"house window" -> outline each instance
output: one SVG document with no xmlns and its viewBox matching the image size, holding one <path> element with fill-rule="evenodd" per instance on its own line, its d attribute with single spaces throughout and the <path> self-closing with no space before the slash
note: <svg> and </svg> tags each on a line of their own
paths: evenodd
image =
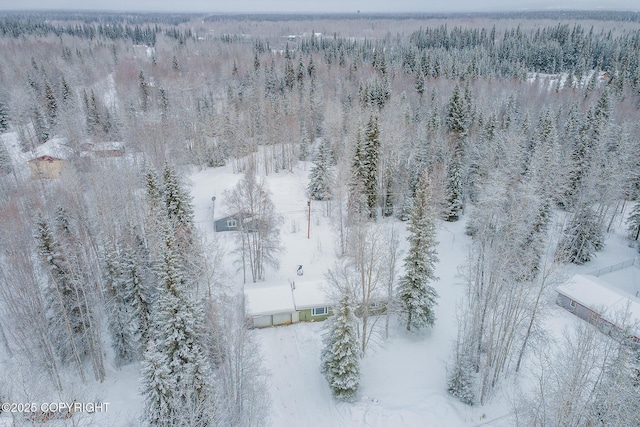
<svg viewBox="0 0 640 427">
<path fill-rule="evenodd" d="M 235 220 L 227 220 L 227 227 L 230 228 L 236 228 L 237 226 L 237 221 Z"/>
<path fill-rule="evenodd" d="M 381 303 L 377 301 L 375 302 L 371 302 L 370 304 L 370 308 L 375 309 L 379 308 L 380 306 L 381 308 Z"/>
<path fill-rule="evenodd" d="M 570 307 L 575 309 L 576 307 L 576 302 L 572 300 L 570 302 Z"/>
<path fill-rule="evenodd" d="M 312 316 L 318 316 L 327 315 L 328 313 L 328 307 L 317 307 L 312 309 Z"/>
</svg>

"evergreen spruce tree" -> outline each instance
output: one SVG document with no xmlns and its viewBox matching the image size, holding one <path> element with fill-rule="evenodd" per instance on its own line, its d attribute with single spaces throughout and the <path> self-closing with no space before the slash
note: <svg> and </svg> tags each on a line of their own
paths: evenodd
<svg viewBox="0 0 640 427">
<path fill-rule="evenodd" d="M 62 76 L 61 81 L 61 92 L 63 104 L 69 103 L 72 99 L 72 93 L 71 89 L 66 80 L 64 76 Z"/>
<path fill-rule="evenodd" d="M 9 127 L 9 119 L 8 108 L 6 104 L 0 99 L 0 133 L 7 131 Z"/>
<path fill-rule="evenodd" d="M 569 262 L 577 264 L 583 264 L 591 260 L 595 253 L 604 247 L 604 234 L 601 226 L 595 214 L 591 208 L 587 206 L 582 206 L 576 210 L 567 228 L 564 232 L 559 242 L 556 254 L 556 258 L 564 262 Z"/>
<path fill-rule="evenodd" d="M 469 113 L 463 96 L 460 92 L 460 86 L 456 85 L 448 102 L 446 108 L 446 122 L 447 128 L 450 132 L 459 136 L 460 137 L 464 137 L 468 130 Z"/>
<path fill-rule="evenodd" d="M 141 374 L 142 387 L 141 392 L 144 397 L 144 417 L 150 426 L 174 426 L 179 425 L 178 416 L 175 412 L 176 401 L 176 379 L 172 374 L 166 355 L 159 351 L 158 346 L 155 340 L 151 340 L 148 345 L 145 351 L 145 358 L 142 365 Z"/>
<path fill-rule="evenodd" d="M 58 105 L 52 88 L 49 84 L 45 82 L 45 103 L 47 114 L 48 127 L 52 128 L 54 127 L 57 121 L 58 111 Z"/>
<path fill-rule="evenodd" d="M 141 102 L 141 108 L 143 112 L 146 112 L 148 109 L 150 101 L 149 84 L 146 80 L 144 74 L 140 69 L 138 77 L 140 90 Z"/>
<path fill-rule="evenodd" d="M 634 240 L 638 240 L 640 233 L 640 200 L 637 200 L 635 203 L 633 208 L 629 216 L 626 221 L 627 226 L 630 233 Z M 1 168 L 1 161 L 0 163 L 0 170 Z"/>
<path fill-rule="evenodd" d="M 157 173 L 151 166 L 145 172 L 145 185 L 147 200 L 152 216 L 160 216 L 165 213 L 165 205 L 164 190 Z"/>
<path fill-rule="evenodd" d="M 322 201 L 331 199 L 332 197 L 333 178 L 331 168 L 331 156 L 329 144 L 324 138 L 322 140 L 314 160 L 314 165 L 310 172 L 308 189 L 310 197 L 314 200 L 318 200 Z"/>
<path fill-rule="evenodd" d="M 456 355 L 456 359 L 451 373 L 448 379 L 448 392 L 452 395 L 456 397 L 462 402 L 468 405 L 473 405 L 476 403 L 475 380 L 474 367 L 471 358 L 467 355 L 460 352 Z"/>
<path fill-rule="evenodd" d="M 334 314 L 328 320 L 328 332 L 324 340 L 324 348 L 322 354 L 322 370 L 334 397 L 339 400 L 350 401 L 354 399 L 359 388 L 360 380 L 360 350 L 357 332 L 357 322 L 354 310 L 354 304 L 347 290 L 344 290 L 340 300 L 336 306 Z"/>
<path fill-rule="evenodd" d="M 81 295 L 78 288 L 77 277 L 73 272 L 69 261 L 59 241 L 54 234 L 48 223 L 42 216 L 37 219 L 35 238 L 37 243 L 39 257 L 49 274 L 49 283 L 46 291 L 47 297 L 47 317 L 50 323 L 52 342 L 58 355 L 63 362 L 75 362 L 83 376 L 82 359 L 86 352 L 84 338 L 87 326 L 83 320 Z"/>
<path fill-rule="evenodd" d="M 169 219 L 174 226 L 182 228 L 186 232 L 191 233 L 193 230 L 193 208 L 190 202 L 190 196 L 188 192 L 183 186 L 175 168 L 166 163 L 164 164 L 164 185 L 163 190 L 167 212 Z"/>
<path fill-rule="evenodd" d="M 520 248 L 521 252 L 521 256 L 522 276 L 518 278 L 523 281 L 533 279 L 537 276 L 542 258 L 544 253 L 544 249 L 546 242 L 547 232 L 550 221 L 550 203 L 548 200 L 543 202 L 539 205 L 535 218 Z"/>
<path fill-rule="evenodd" d="M 444 219 L 449 222 L 454 222 L 459 219 L 463 209 L 462 181 L 461 166 L 458 153 L 456 154 L 448 166 L 447 171 L 447 184 L 445 198 L 444 215 Z"/>
<path fill-rule="evenodd" d="M 165 411 L 170 417 L 160 421 L 173 423 L 172 425 L 192 425 L 185 421 L 190 420 L 197 425 L 208 425 L 209 413 L 208 402 L 212 395 L 209 380 L 211 373 L 204 346 L 203 325 L 204 314 L 189 294 L 188 277 L 184 269 L 173 233 L 173 227 L 165 222 L 162 231 L 164 244 L 158 270 L 159 288 L 155 308 L 152 328 L 154 340 L 147 348 L 143 365 L 143 386 L 146 400 L 149 405 L 166 406 L 157 408 Z M 149 373 L 158 363 L 163 363 L 168 368 L 160 378 Z M 146 412 L 149 423 L 157 422 L 155 412 Z M 166 390 L 171 390 L 170 394 L 166 395 Z"/>
<path fill-rule="evenodd" d="M 120 263 L 123 289 L 123 297 L 127 304 L 129 316 L 128 328 L 134 344 L 134 349 L 137 355 L 141 355 L 148 343 L 151 326 L 152 298 L 152 293 L 145 272 L 146 267 L 142 258 L 133 247 L 126 247 L 122 255 L 122 259 Z"/>
<path fill-rule="evenodd" d="M 435 264 L 438 260 L 436 250 L 436 239 L 435 215 L 432 207 L 430 181 L 426 169 L 418 182 L 413 204 L 409 213 L 409 223 L 408 230 L 410 234 L 408 239 L 410 246 L 405 261 L 405 274 L 400 280 L 398 295 L 403 316 L 406 320 L 407 330 L 411 330 L 411 326 L 417 329 L 434 325 L 435 319 L 433 310 L 438 296 L 434 288 L 430 286 L 429 282 L 436 280 L 435 271 Z"/>
<path fill-rule="evenodd" d="M 365 167 L 364 169 L 366 155 L 364 149 L 364 143 L 359 129 L 355 141 L 355 150 L 351 166 L 351 175 L 349 183 L 349 187 L 348 210 L 351 217 L 358 218 L 364 215 L 367 210 L 367 201 L 365 189 Z"/>
<path fill-rule="evenodd" d="M 11 157 L 4 143 L 0 140 L 0 174 L 8 174 L 13 172 L 13 166 Z"/>
<path fill-rule="evenodd" d="M 365 130 L 365 137 L 363 143 L 363 152 L 364 156 L 361 160 L 362 166 L 363 189 L 365 194 L 369 218 L 375 219 L 377 215 L 378 183 L 378 171 L 380 155 L 380 148 L 381 148 L 379 136 L 378 120 L 375 116 L 371 116 Z"/>
<path fill-rule="evenodd" d="M 105 262 L 104 279 L 106 294 L 106 302 L 108 317 L 108 327 L 112 340 L 112 346 L 115 352 L 115 359 L 116 365 L 126 364 L 132 361 L 135 356 L 135 345 L 130 323 L 133 319 L 131 313 L 129 313 L 129 304 L 125 297 L 125 293 L 123 277 L 121 265 L 119 261 L 120 255 L 116 249 L 108 251 L 105 257 Z"/>
</svg>

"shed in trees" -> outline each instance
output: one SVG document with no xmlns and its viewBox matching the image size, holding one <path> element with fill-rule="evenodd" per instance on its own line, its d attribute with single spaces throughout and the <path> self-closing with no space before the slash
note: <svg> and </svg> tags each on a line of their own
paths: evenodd
<svg viewBox="0 0 640 427">
<path fill-rule="evenodd" d="M 59 178 L 67 164 L 72 152 L 70 148 L 66 146 L 66 140 L 58 138 L 50 140 L 39 146 L 34 151 L 34 157 L 28 163 L 33 178 L 41 178 L 52 179 Z"/>
<path fill-rule="evenodd" d="M 125 143 L 118 141 L 112 141 L 108 142 L 101 142 L 89 144 L 86 151 L 90 152 L 95 158 L 119 157 L 123 156 L 125 152 Z"/>
<path fill-rule="evenodd" d="M 632 294 L 622 287 L 617 286 L 604 275 L 600 277 L 594 274 L 578 274 L 556 289 L 557 293 L 556 303 L 573 314 L 597 326 L 601 331 L 610 335 L 632 340 L 635 345 L 640 345 L 640 298 L 640 293 Z M 637 267 L 630 267 L 634 270 L 625 271 L 618 269 L 617 276 L 635 276 L 635 270 L 640 271 Z M 622 285 L 630 286 L 628 283 Z"/>
</svg>

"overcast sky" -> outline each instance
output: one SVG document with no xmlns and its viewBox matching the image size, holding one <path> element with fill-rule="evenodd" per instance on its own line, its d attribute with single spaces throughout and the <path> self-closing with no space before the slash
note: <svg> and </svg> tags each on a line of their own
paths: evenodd
<svg viewBox="0 0 640 427">
<path fill-rule="evenodd" d="M 68 9 L 124 11 L 228 12 L 355 12 L 369 13 L 374 12 L 443 12 L 517 10 L 565 9 L 640 10 L 640 0 L 447 0 L 443 1 L 427 0 L 247 0 L 0 0 L 0 10 L 47 9 Z"/>
</svg>

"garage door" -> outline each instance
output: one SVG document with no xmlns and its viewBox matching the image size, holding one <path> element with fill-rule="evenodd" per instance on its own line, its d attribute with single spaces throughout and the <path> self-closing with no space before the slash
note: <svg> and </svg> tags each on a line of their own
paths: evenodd
<svg viewBox="0 0 640 427">
<path fill-rule="evenodd" d="M 279 313 L 273 315 L 273 325 L 276 326 L 276 325 L 291 324 L 291 313 Z"/>
</svg>

